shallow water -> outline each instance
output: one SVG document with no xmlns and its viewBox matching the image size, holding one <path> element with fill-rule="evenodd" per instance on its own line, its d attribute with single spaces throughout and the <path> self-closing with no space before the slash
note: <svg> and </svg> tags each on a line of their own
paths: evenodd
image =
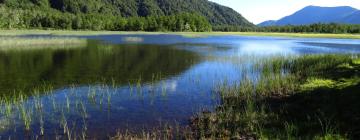
<svg viewBox="0 0 360 140">
<path fill-rule="evenodd" d="M 56 135 L 60 135 L 63 130 L 61 120 L 65 120 L 73 132 L 80 134 L 85 127 L 87 136 L 102 139 L 121 131 L 129 130 L 135 132 L 154 129 L 165 124 L 183 126 L 188 124 L 190 117 L 203 110 L 212 110 L 220 102 L 214 91 L 216 87 L 224 83 L 236 83 L 244 75 L 243 70 L 252 65 L 254 59 L 282 55 L 326 54 L 333 53 L 360 53 L 360 40 L 342 39 L 316 39 L 265 37 L 215 36 L 196 38 L 190 38 L 174 35 L 103 35 L 99 36 L 82 36 L 90 41 L 82 47 L 74 47 L 67 49 L 58 49 L 10 50 L 0 52 L 0 95 L 10 98 L 16 94 L 24 94 L 27 98 L 21 104 L 28 110 L 36 110 L 29 113 L 32 119 L 30 130 L 25 130 L 23 121 L 19 112 L 13 112 L 14 115 L 6 116 L 5 113 L 0 114 L 0 135 L 4 138 L 10 137 L 14 139 L 35 138 L 40 132 L 40 116 L 44 122 L 45 134 L 44 138 L 52 138 Z M 42 103 L 41 109 L 36 109 L 35 103 Z M 40 90 L 40 89 L 51 86 L 51 90 Z M 50 36 L 23 36 L 27 37 L 52 37 Z"/>
</svg>

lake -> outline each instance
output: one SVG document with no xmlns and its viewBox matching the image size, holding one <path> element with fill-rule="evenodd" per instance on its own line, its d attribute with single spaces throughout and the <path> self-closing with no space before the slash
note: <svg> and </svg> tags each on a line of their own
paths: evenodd
<svg viewBox="0 0 360 140">
<path fill-rule="evenodd" d="M 228 36 L 214 36 L 191 38 L 178 35 L 158 34 L 160 35 L 111 35 L 89 36 L 75 36 L 89 40 L 85 45 L 66 48 L 54 49 L 50 47 L 38 49 L 10 50 L 0 50 L 0 95 L 7 100 L 2 102 L 0 118 L 0 138 L 25 139 L 33 139 L 44 133 L 43 139 L 52 139 L 59 135 L 60 139 L 66 137 L 63 131 L 70 131 L 79 135 L 84 131 L 88 137 L 102 139 L 120 132 L 128 131 L 138 133 L 166 126 L 188 126 L 191 117 L 202 111 L 213 111 L 221 102 L 215 90 L 221 85 L 230 85 L 238 82 L 245 76 L 250 76 L 245 71 L 251 68 L 258 59 L 276 56 L 296 56 L 310 54 L 325 54 L 340 53 L 352 55 L 360 53 L 360 40 L 339 39 L 301 38 L 267 37 Z M 29 35 L 23 38 L 42 37 L 46 38 L 53 36 Z M 19 103 L 12 105 L 6 101 L 13 98 Z"/>
</svg>

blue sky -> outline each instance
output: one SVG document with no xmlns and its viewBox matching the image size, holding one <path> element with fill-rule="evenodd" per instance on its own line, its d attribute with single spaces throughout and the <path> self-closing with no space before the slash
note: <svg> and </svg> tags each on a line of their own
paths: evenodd
<svg viewBox="0 0 360 140">
<path fill-rule="evenodd" d="M 230 7 L 242 14 L 245 18 L 252 22 L 256 24 L 266 20 L 276 20 L 285 16 L 289 15 L 306 6 L 310 5 L 323 6 L 327 6 L 331 7 L 336 6 L 351 6 L 355 8 L 360 9 L 360 0 L 209 0 Z"/>
</svg>

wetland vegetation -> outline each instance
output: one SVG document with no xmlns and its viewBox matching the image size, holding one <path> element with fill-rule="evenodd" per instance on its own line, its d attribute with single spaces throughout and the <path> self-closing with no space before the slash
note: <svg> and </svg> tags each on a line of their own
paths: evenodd
<svg viewBox="0 0 360 140">
<path fill-rule="evenodd" d="M 245 77 L 240 83 L 235 86 L 220 85 L 217 91 L 221 96 L 222 104 L 217 108 L 215 112 L 206 112 L 202 113 L 192 120 L 194 126 L 199 138 L 222 139 L 356 139 L 359 135 L 359 129 L 357 125 L 358 111 L 358 92 L 360 87 L 359 68 L 359 55 L 305 55 L 307 56 L 294 57 L 290 58 L 284 57 L 276 57 L 272 58 L 268 61 L 263 61 L 259 70 L 261 71 L 258 77 Z"/>
<path fill-rule="evenodd" d="M 86 46 L 87 41 L 86 39 L 74 38 L 61 38 L 57 37 L 45 38 L 36 37 L 38 38 L 31 38 L 11 37 L 0 37 L 1 42 L 0 43 L 0 49 L 3 50 L 22 50 L 41 49 L 47 48 L 52 49 L 57 49 L 61 48 L 64 49 L 68 49 L 72 47 L 73 46 L 79 47 L 80 46 Z"/>
</svg>

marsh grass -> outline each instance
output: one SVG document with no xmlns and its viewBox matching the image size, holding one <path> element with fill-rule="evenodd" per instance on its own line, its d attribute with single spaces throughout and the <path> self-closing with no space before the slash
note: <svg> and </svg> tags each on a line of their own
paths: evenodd
<svg viewBox="0 0 360 140">
<path fill-rule="evenodd" d="M 303 84 L 301 85 L 301 89 L 306 90 L 312 90 L 318 88 L 333 88 L 335 84 L 335 82 L 333 80 L 327 79 L 311 78 L 310 79 L 306 79 L 308 80 Z"/>
<path fill-rule="evenodd" d="M 88 132 L 88 121 L 90 117 L 88 112 L 90 107 L 92 111 L 97 108 L 99 112 L 103 112 L 104 104 L 106 104 L 110 112 L 110 109 L 113 96 L 117 96 L 118 93 L 116 89 L 124 87 L 118 87 L 116 81 L 113 79 L 111 83 L 85 86 L 83 90 L 78 90 L 76 85 L 71 85 L 65 88 L 63 93 L 54 94 L 55 87 L 45 82 L 44 85 L 40 85 L 31 90 L 23 91 L 22 90 L 14 91 L 14 94 L 7 94 L 0 98 L 0 118 L 7 120 L 13 120 L 15 125 L 11 126 L 4 125 L 4 134 L 15 133 L 21 135 L 23 131 L 18 132 L 16 129 L 23 127 L 26 132 L 32 137 L 39 137 L 46 138 L 61 137 L 65 139 L 89 139 Z M 149 83 L 144 84 L 141 77 L 134 80 L 133 84 L 136 91 L 139 94 L 148 89 L 150 85 L 156 85 L 156 90 L 159 94 L 153 96 L 166 96 L 161 94 L 162 82 L 157 82 L 162 79 L 161 75 L 154 75 L 153 80 Z M 167 135 L 174 135 L 172 134 L 162 134 L 166 132 L 161 130 L 156 137 Z M 139 95 L 138 100 L 139 100 L 148 95 Z"/>
<path fill-rule="evenodd" d="M 215 112 L 204 112 L 199 114 L 196 119 L 191 120 L 198 139 L 341 139 L 354 138 L 360 134 L 355 131 L 359 128 L 346 119 L 355 120 L 358 116 L 352 112 L 342 112 L 345 114 L 337 114 L 338 108 L 354 108 L 359 104 L 355 102 L 360 96 L 355 94 L 359 89 L 360 84 L 358 75 L 359 67 L 358 61 L 359 55 L 306 55 L 304 56 L 289 57 L 279 56 L 256 60 L 256 64 L 246 72 L 255 73 L 255 77 L 248 77 L 244 76 L 240 83 L 238 83 L 233 86 L 221 85 L 215 91 L 220 94 L 222 103 Z M 343 99 L 339 98 L 338 96 L 343 96 Z M 345 118 L 341 117 L 344 115 L 348 117 Z"/>
<path fill-rule="evenodd" d="M 68 139 L 87 139 L 87 126 L 88 112 L 85 104 L 91 103 L 92 99 L 84 100 L 87 96 L 101 96 L 97 94 L 115 94 L 108 91 L 110 87 L 104 85 L 96 88 L 98 90 L 103 92 L 93 92 L 96 90 L 89 90 L 87 95 L 79 96 L 74 89 L 68 89 L 73 92 L 71 94 L 57 95 L 52 94 L 53 89 L 51 85 L 43 85 L 45 86 L 40 86 L 31 91 L 30 96 L 21 91 L 15 92 L 17 94 L 10 96 L 5 96 L 0 98 L 0 118 L 8 120 L 13 120 L 15 125 L 21 122 L 21 126 L 17 125 L 7 127 L 21 128 L 22 125 L 25 131 L 29 133 L 31 137 L 52 137 L 54 134 L 54 130 L 63 132 L 58 135 L 64 135 Z M 58 130 L 53 127 L 46 127 L 46 125 L 49 121 L 53 123 L 52 125 L 58 125 L 61 130 Z M 82 123 L 78 124 L 77 120 L 72 118 L 76 116 Z M 10 133 L 12 128 L 2 128 Z M 107 97 L 110 103 L 111 95 L 102 95 Z M 50 103 L 48 107 L 43 105 L 45 103 Z M 69 88 L 75 88 L 75 86 L 73 86 Z M 78 131 L 80 127 L 82 131 Z M 60 99 L 64 101 L 59 101 Z M 14 132 L 18 130 L 15 129 Z"/>
<path fill-rule="evenodd" d="M 4 51 L 17 50 L 24 50 L 45 49 L 60 49 L 77 48 L 85 46 L 87 44 L 87 40 L 85 39 L 78 38 L 62 37 L 0 37 L 0 50 Z"/>
<path fill-rule="evenodd" d="M 172 126 L 170 125 L 165 124 L 159 128 L 155 128 L 155 129 L 149 131 L 145 131 L 145 130 L 140 133 L 133 133 L 127 130 L 123 132 L 119 131 L 118 131 L 116 135 L 110 137 L 109 139 L 112 140 L 160 140 L 158 139 L 165 140 L 177 140 L 188 139 L 186 140 L 196 139 L 190 127 L 181 127 L 177 125 Z"/>
</svg>

